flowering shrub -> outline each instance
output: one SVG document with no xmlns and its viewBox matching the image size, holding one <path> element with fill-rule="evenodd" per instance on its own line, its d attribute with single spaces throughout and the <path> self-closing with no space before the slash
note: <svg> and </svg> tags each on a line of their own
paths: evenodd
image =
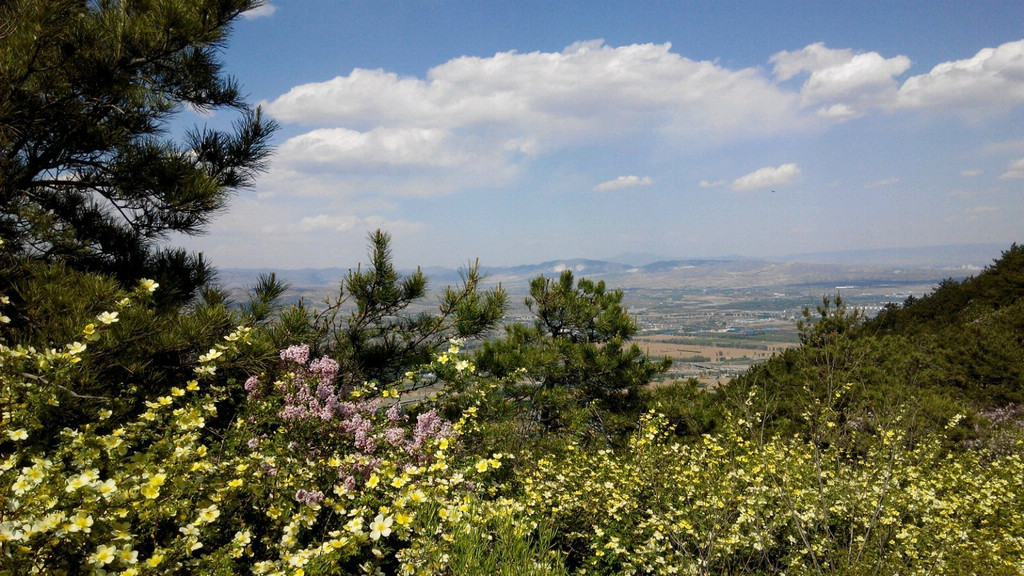
<svg viewBox="0 0 1024 576">
<path fill-rule="evenodd" d="M 652 413 L 644 417 L 625 450 L 588 450 L 570 441 L 544 444 L 550 451 L 510 455 L 487 450 L 488 423 L 477 419 L 500 386 L 477 374 L 455 341 L 429 364 L 390 384 L 343 385 L 333 360 L 311 357 L 306 345 L 282 349 L 277 366 L 237 383 L 226 378 L 224 367 L 254 342 L 252 329 L 240 326 L 198 357 L 191 377 L 144 401 L 139 413 L 121 419 L 99 403 L 89 421 L 48 438 L 39 408 L 77 400 L 70 374 L 120 319 L 119 309 L 98 313 L 74 341 L 40 350 L 4 341 L 0 351 L 0 574 L 239 574 L 624 574 L 819 573 L 864 574 L 1021 573 L 1024 569 L 1024 490 L 1024 442 L 1008 433 L 995 451 L 946 452 L 937 438 L 911 441 L 896 429 L 882 430 L 855 456 L 834 445 L 780 436 L 753 443 L 752 425 L 737 415 L 720 432 L 683 445 L 672 438 L 665 417 Z M 448 421 L 433 409 L 429 397 L 449 394 L 460 415 Z M 122 307 L 157 287 L 145 280 Z M 824 429 L 835 423 L 835 413 L 822 411 Z"/>
<path fill-rule="evenodd" d="M 945 454 L 935 439 L 908 449 L 901 434 L 889 430 L 866 457 L 852 462 L 844 454 L 792 438 L 776 438 L 759 445 L 744 439 L 738 426 L 689 446 L 671 441 L 664 418 L 653 414 L 645 418 L 625 455 L 606 450 L 589 452 L 570 446 L 564 457 L 540 459 L 536 471 L 522 475 L 523 502 L 530 518 L 551 520 L 579 573 L 616 574 L 827 573 L 866 574 L 1020 573 L 1024 568 L 1024 493 L 1018 481 L 1024 471 L 1024 442 L 1018 442 L 1016 452 L 993 460 L 985 453 Z"/>
<path fill-rule="evenodd" d="M 460 432 L 472 422 L 473 410 L 455 424 L 428 410 L 413 417 L 405 412 L 393 387 L 376 394 L 374 385 L 349 390 L 336 387 L 337 364 L 328 359 L 309 359 L 308 347 L 295 345 L 281 352 L 281 366 L 273 374 L 251 377 L 244 383 L 247 398 L 227 429 L 210 430 L 208 424 L 230 396 L 230 389 L 217 385 L 218 366 L 250 343 L 251 329 L 240 327 L 198 359 L 194 378 L 144 403 L 146 410 L 128 422 L 114 422 L 108 409 L 99 410 L 92 421 L 76 429 L 65 428 L 53 444 L 33 436 L 42 426 L 32 418 L 39 402 L 60 402 L 68 368 L 87 352 L 88 343 L 76 342 L 46 351 L 0 346 L 4 436 L 0 442 L 0 482 L 5 498 L 0 514 L 0 573 L 157 573 L 183 571 L 206 573 L 374 573 L 382 568 L 405 573 L 432 573 L 445 565 L 443 554 L 424 572 L 423 551 L 446 545 L 445 530 L 456 530 L 455 520 L 478 506 L 474 492 L 480 480 L 501 466 L 501 454 L 476 461 L 455 461 Z M 119 319 L 117 311 L 104 312 L 82 330 L 87 342 Z M 454 346 L 436 362 L 456 366 L 456 372 L 472 372 Z M 156 289 L 155 283 L 143 281 L 143 290 Z"/>
</svg>

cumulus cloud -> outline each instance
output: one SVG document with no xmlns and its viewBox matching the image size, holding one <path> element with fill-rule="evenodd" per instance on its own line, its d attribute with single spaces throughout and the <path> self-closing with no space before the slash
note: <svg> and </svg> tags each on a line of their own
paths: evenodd
<svg viewBox="0 0 1024 576">
<path fill-rule="evenodd" d="M 775 54 L 768 59 L 773 66 L 773 75 L 781 81 L 786 81 L 806 71 L 816 71 L 843 65 L 851 60 L 854 56 L 854 51 L 847 49 L 830 49 L 820 42 L 796 51 L 782 51 Z"/>
<path fill-rule="evenodd" d="M 1008 170 L 1001 175 L 999 179 L 1024 179 L 1024 157 L 1013 162 L 1009 165 Z"/>
<path fill-rule="evenodd" d="M 613 180 L 603 182 L 597 185 L 592 189 L 595 191 L 606 191 L 643 186 L 647 186 L 653 184 L 653 180 L 649 177 L 640 177 L 633 175 L 621 176 Z"/>
<path fill-rule="evenodd" d="M 329 81 L 300 85 L 266 105 L 267 111 L 280 121 L 313 124 L 330 124 L 356 128 L 396 125 L 453 130 L 493 129 L 511 139 L 528 135 L 540 141 L 561 144 L 582 142 L 595 135 L 606 137 L 623 132 L 670 126 L 689 131 L 744 134 L 783 130 L 793 119 L 793 95 L 780 90 L 755 69 L 729 70 L 711 62 L 694 61 L 670 52 L 671 44 L 639 44 L 620 47 L 605 46 L 601 41 L 576 43 L 557 53 L 502 52 L 490 57 L 459 57 L 430 70 L 424 79 L 400 76 L 381 70 L 357 69 Z"/>
<path fill-rule="evenodd" d="M 263 106 L 278 121 L 310 126 L 309 132 L 292 138 L 279 148 L 275 163 L 280 169 L 315 166 L 338 171 L 432 168 L 453 171 L 486 165 L 488 171 L 509 174 L 536 157 L 565 148 L 626 139 L 639 134 L 653 134 L 668 146 L 689 144 L 699 146 L 792 131 L 808 123 L 800 118 L 797 95 L 779 88 L 757 69 L 730 70 L 712 62 L 691 60 L 671 52 L 671 44 L 639 44 L 613 48 L 598 40 L 573 44 L 560 52 L 502 52 L 490 57 L 458 57 L 429 70 L 425 78 L 409 77 L 382 70 L 356 69 L 345 76 L 298 86 Z"/>
<path fill-rule="evenodd" d="M 663 148 L 694 149 L 795 132 L 827 122 L 850 120 L 876 110 L 895 110 L 963 103 L 1024 102 L 1024 73 L 1021 62 L 1024 41 L 984 50 L 971 59 L 942 64 L 899 85 L 898 79 L 911 65 L 909 57 L 831 48 L 819 43 L 771 55 L 769 72 L 758 68 L 730 69 L 714 61 L 695 61 L 673 52 L 670 44 L 637 44 L 615 47 L 598 40 L 575 43 L 558 52 L 500 52 L 488 57 L 464 56 L 444 62 L 417 78 L 383 70 L 356 69 L 331 79 L 300 85 L 263 105 L 268 113 L 281 122 L 306 127 L 306 131 L 287 139 L 279 148 L 260 192 L 270 194 L 343 194 L 430 195 L 503 186 L 536 159 L 566 149 L 629 142 L 641 135 Z M 791 178 L 800 171 L 794 164 L 757 177 Z M 758 172 L 732 183 L 734 189 L 754 187 Z M 643 184 L 639 182 L 615 180 L 597 185 L 603 189 Z M 700 187 L 717 187 L 729 183 L 702 181 Z"/>
<path fill-rule="evenodd" d="M 899 89 L 896 105 L 905 108 L 923 108 L 982 109 L 986 108 L 1006 109 L 1024 103 L 1024 40 L 1002 44 L 995 48 L 986 48 L 980 51 L 972 58 L 942 63 L 933 67 L 929 73 L 910 77 Z"/>
<path fill-rule="evenodd" d="M 247 19 L 252 19 L 272 16 L 278 8 L 269 2 L 267 2 L 257 7 L 242 13 L 241 16 Z"/>
<path fill-rule="evenodd" d="M 751 173 L 741 177 L 733 181 L 732 186 L 733 190 L 740 191 L 745 191 L 783 186 L 791 183 L 802 173 L 796 163 L 782 164 L 778 167 L 767 167 L 759 169 Z"/>
<path fill-rule="evenodd" d="M 846 119 L 861 116 L 872 108 L 888 106 L 895 100 L 898 86 L 895 78 L 908 70 L 911 64 L 910 59 L 903 55 L 886 58 L 876 52 L 856 53 L 848 49 L 829 49 L 822 43 L 816 43 L 797 51 L 783 51 L 772 56 L 768 61 L 773 64 L 773 73 L 778 80 L 785 81 L 803 73 L 809 73 L 800 90 L 802 106 L 817 107 L 817 115 L 835 119 Z"/>
<path fill-rule="evenodd" d="M 468 162 L 468 158 L 453 143 L 449 133 L 440 129 L 418 128 L 378 128 L 363 132 L 342 128 L 322 128 L 288 139 L 278 148 L 278 154 L 291 160 L 291 165 L 321 165 L 336 170 L 347 170 L 377 166 L 386 167 L 404 166 L 408 167 L 427 166 L 458 167 Z"/>
</svg>

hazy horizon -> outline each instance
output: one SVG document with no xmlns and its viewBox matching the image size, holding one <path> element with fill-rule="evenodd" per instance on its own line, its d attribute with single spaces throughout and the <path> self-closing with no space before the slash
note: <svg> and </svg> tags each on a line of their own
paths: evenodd
<svg viewBox="0 0 1024 576">
<path fill-rule="evenodd" d="M 479 263 L 482 268 L 506 269 L 520 267 L 533 267 L 564 262 L 590 261 L 641 267 L 659 263 L 703 260 L 712 261 L 763 261 L 768 262 L 886 267 L 903 264 L 921 267 L 966 266 L 985 267 L 1011 247 L 1012 243 L 1006 245 L 998 244 L 966 244 L 879 249 L 851 250 L 772 255 L 760 257 L 735 254 L 712 257 L 695 257 L 634 253 L 614 255 L 607 257 L 586 257 L 582 256 L 561 258 L 556 257 L 540 261 L 524 261 L 501 265 L 492 265 L 480 259 Z M 351 262 L 324 266 L 283 267 L 279 266 L 217 266 L 227 270 L 275 270 L 288 271 L 344 269 L 367 263 L 368 257 L 364 253 Z M 407 270 L 415 268 L 456 270 L 465 268 L 471 261 L 451 266 L 428 262 L 399 267 Z"/>
</svg>

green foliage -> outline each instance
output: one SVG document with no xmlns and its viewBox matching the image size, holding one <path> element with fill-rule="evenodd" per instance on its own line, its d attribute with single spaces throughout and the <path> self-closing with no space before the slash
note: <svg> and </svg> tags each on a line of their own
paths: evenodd
<svg viewBox="0 0 1024 576">
<path fill-rule="evenodd" d="M 283 287 L 270 276 L 260 281 L 236 317 L 213 289 L 177 319 L 154 309 L 152 280 L 125 292 L 101 277 L 31 263 L 3 297 L 0 366 L 0 489 L 7 499 L 0 513 L 0 573 L 170 573 L 441 574 L 842 574 L 1001 574 L 1019 572 L 1024 528 L 1020 412 L 1012 407 L 964 414 L 940 387 L 913 387 L 927 381 L 935 350 L 908 336 L 847 331 L 786 352 L 720 391 L 702 392 L 693 381 L 636 389 L 637 403 L 658 408 L 642 416 L 580 401 L 578 388 L 532 386 L 513 371 L 504 382 L 475 369 L 453 341 L 392 383 L 351 385 L 341 366 L 306 346 L 287 346 L 273 363 L 255 362 L 275 340 L 320 333 L 301 310 L 291 319 L 275 303 Z M 135 395 L 135 407 L 118 412 L 78 392 L 100 387 L 107 374 L 147 372 L 144 352 L 235 318 L 247 318 L 253 327 L 228 328 Z M 543 391 L 571 434 L 549 434 L 540 420 L 522 417 L 537 390 Z M 1020 310 L 1008 304 L 984 315 L 980 326 L 1013 327 Z M 75 404 L 79 417 L 54 428 L 47 411 L 52 401 Z M 392 304 L 411 294 L 396 274 L 377 295 Z M 65 275 L 93 302 L 44 289 Z M 624 446 L 588 442 L 595 425 L 626 441 Z M 416 388 L 421 381 L 446 383 L 437 405 Z M 47 342 L 46 348 L 25 345 L 23 337 Z M 987 425 L 988 435 L 965 434 Z M 460 333 L 450 317 L 448 334 Z"/>
<path fill-rule="evenodd" d="M 62 427 L 76 424 L 99 408 L 110 409 L 117 419 L 137 409 L 142 396 L 166 391 L 171 383 L 191 376 L 195 358 L 221 342 L 223 335 L 239 320 L 223 305 L 198 302 L 187 310 L 171 309 L 158 305 L 154 294 L 161 286 L 149 279 L 125 291 L 109 277 L 74 270 L 61 263 L 46 264 L 32 259 L 5 254 L 0 260 L 0 291 L 9 301 L 3 312 L 10 321 L 0 329 L 0 342 L 17 343 L 25 348 L 55 354 L 79 347 L 90 352 L 76 357 L 76 361 L 62 368 L 65 381 L 60 388 L 50 387 L 45 395 L 38 396 L 34 415 L 51 433 L 41 437 L 52 439 Z"/>
<path fill-rule="evenodd" d="M 557 281 L 540 276 L 532 281 L 527 305 L 537 318 L 531 326 L 513 324 L 507 327 L 504 339 L 486 342 L 476 360 L 480 368 L 501 378 L 514 378 L 537 390 L 540 395 L 552 396 L 553 390 L 566 390 L 584 402 L 599 401 L 610 407 L 621 407 L 634 403 L 639 389 L 671 366 L 671 359 L 654 362 L 635 344 L 626 344 L 637 331 L 637 325 L 621 304 L 623 292 L 607 290 L 603 281 L 597 282 L 582 278 L 575 285 L 573 275 L 569 270 L 563 272 Z"/>
<path fill-rule="evenodd" d="M 953 414 L 965 414 L 966 418 L 946 436 L 952 448 L 976 444 L 991 434 L 981 413 L 1000 410 L 1024 402 L 1024 359 L 1019 350 L 1024 337 L 1024 248 L 1014 245 L 979 276 L 959 282 L 946 280 L 930 295 L 889 306 L 875 319 L 866 320 L 856 311 L 848 313 L 838 295 L 834 301 L 825 296 L 816 317 L 807 310 L 798 325 L 803 346 L 785 352 L 750 370 L 728 386 L 726 394 L 736 408 L 751 398 L 767 431 L 820 437 L 819 415 L 828 410 L 842 415 L 844 426 L 828 435 L 831 441 L 842 441 L 843 431 L 855 427 L 866 431 L 900 416 L 910 438 L 940 430 Z"/>
<path fill-rule="evenodd" d="M 403 277 L 394 269 L 388 234 L 378 230 L 369 236 L 369 265 L 352 270 L 343 281 L 339 295 L 323 310 L 315 311 L 302 304 L 283 312 L 271 331 L 279 345 L 300 341 L 308 342 L 316 353 L 327 353 L 342 365 L 341 374 L 348 384 L 360 384 L 365 381 L 375 381 L 386 384 L 400 380 L 413 368 L 429 362 L 436 353 L 448 346 L 450 340 L 478 337 L 497 326 L 505 312 L 506 294 L 500 286 L 492 290 L 481 291 L 482 276 L 476 263 L 464 272 L 462 284 L 456 287 L 447 286 L 439 298 L 436 313 L 414 310 L 428 295 L 428 280 L 419 269 L 413 274 Z"/>
<path fill-rule="evenodd" d="M 816 348 L 822 348 L 854 329 L 865 320 L 863 314 L 860 310 L 847 311 L 846 306 L 838 292 L 833 299 L 826 295 L 822 299 L 822 304 L 816 307 L 818 316 L 816 319 L 808 307 L 803 307 L 802 318 L 796 323 L 801 344 Z"/>
<path fill-rule="evenodd" d="M 0 4 L 0 235 L 12 251 L 49 261 L 62 260 L 77 269 L 109 272 L 127 286 L 141 275 L 153 278 L 164 287 L 161 298 L 185 300 L 210 279 L 212 271 L 199 256 L 159 248 L 171 233 L 194 234 L 203 230 L 211 216 L 224 208 L 232 192 L 250 185 L 269 155 L 269 139 L 276 126 L 244 103 L 237 82 L 223 75 L 218 55 L 234 18 L 260 3 L 256 0 L 161 0 L 153 2 L 52 0 L 14 0 Z M 180 142 L 167 134 L 171 119 L 187 105 L 200 110 L 235 109 L 241 116 L 232 131 L 192 130 Z"/>
<path fill-rule="evenodd" d="M 901 333 L 905 334 L 935 332 L 952 325 L 960 325 L 970 321 L 970 316 L 986 310 L 996 310 L 1019 303 L 1024 298 L 1024 246 L 1014 244 L 979 275 L 960 282 L 950 279 L 943 281 L 933 293 L 922 298 L 910 298 L 901 306 L 891 306 L 865 325 L 865 330 Z"/>
</svg>

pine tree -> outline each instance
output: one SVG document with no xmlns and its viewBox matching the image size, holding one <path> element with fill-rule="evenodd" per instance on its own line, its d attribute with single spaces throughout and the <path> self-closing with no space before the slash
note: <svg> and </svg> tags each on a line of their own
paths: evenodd
<svg viewBox="0 0 1024 576">
<path fill-rule="evenodd" d="M 542 390 L 563 389 L 584 400 L 602 400 L 617 405 L 671 366 L 671 358 L 655 362 L 635 344 L 627 344 L 639 329 L 622 304 L 623 291 L 608 291 L 603 281 L 595 282 L 583 277 L 576 283 L 571 271 L 565 270 L 557 280 L 540 276 L 531 281 L 530 294 L 525 303 L 536 317 L 532 325 L 509 324 L 505 339 L 486 342 L 477 360 L 481 368 L 500 377 L 526 377 L 538 383 Z"/>
<path fill-rule="evenodd" d="M 275 125 L 243 101 L 238 82 L 224 74 L 219 56 L 233 20 L 261 2 L 255 0 L 6 0 L 0 3 L 0 238 L 8 249 L 31 258 L 64 263 L 78 269 L 108 273 L 128 284 L 143 275 L 157 279 L 167 292 L 186 299 L 210 278 L 211 272 L 201 256 L 163 247 L 172 233 L 195 234 L 202 232 L 214 214 L 223 209 L 232 193 L 249 185 L 264 166 Z M 192 129 L 179 139 L 170 134 L 169 122 L 187 106 L 200 111 L 231 109 L 240 114 L 232 130 Z"/>
</svg>

